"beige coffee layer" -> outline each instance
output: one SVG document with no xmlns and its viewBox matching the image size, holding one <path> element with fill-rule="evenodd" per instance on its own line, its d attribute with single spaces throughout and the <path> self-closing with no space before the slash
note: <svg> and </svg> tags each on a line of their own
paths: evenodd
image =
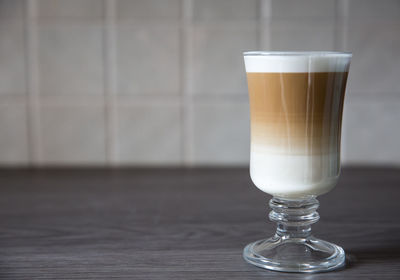
<svg viewBox="0 0 400 280">
<path fill-rule="evenodd" d="M 344 93 L 347 77 L 347 72 L 316 72 L 314 73 L 247 73 L 247 78 L 250 98 L 251 120 L 251 140 L 253 146 L 261 147 L 266 150 L 294 154 L 310 154 L 329 153 L 338 151 L 340 144 L 341 119 L 343 106 Z"/>
</svg>

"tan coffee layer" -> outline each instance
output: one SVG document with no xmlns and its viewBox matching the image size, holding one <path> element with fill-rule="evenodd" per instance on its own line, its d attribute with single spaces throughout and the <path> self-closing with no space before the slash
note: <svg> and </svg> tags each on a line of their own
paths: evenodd
<svg viewBox="0 0 400 280">
<path fill-rule="evenodd" d="M 253 145 L 263 146 L 269 150 L 274 149 L 281 152 L 300 154 L 315 154 L 339 151 L 340 141 L 341 121 L 345 88 L 348 72 L 314 72 L 312 73 L 247 73 L 247 78 L 250 98 L 251 120 L 251 140 Z"/>
</svg>

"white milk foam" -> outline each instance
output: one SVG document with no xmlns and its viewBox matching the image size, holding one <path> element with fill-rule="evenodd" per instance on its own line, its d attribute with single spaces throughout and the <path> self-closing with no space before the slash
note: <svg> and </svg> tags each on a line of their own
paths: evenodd
<svg viewBox="0 0 400 280">
<path fill-rule="evenodd" d="M 283 151 L 274 147 L 265 146 L 251 142 L 250 175 L 255 185 L 261 190 L 274 196 L 291 199 L 298 199 L 313 195 L 319 195 L 327 192 L 335 186 L 340 172 L 340 155 L 337 147 L 330 147 L 331 154 L 307 154 L 306 150 L 303 155 L 295 154 L 291 154 L 290 151 Z M 272 55 L 249 52 L 245 54 L 245 60 L 246 72 L 269 73 L 293 73 L 316 72 L 348 72 L 351 54 L 346 54 L 340 55 L 328 53 L 325 55 L 317 52 L 306 55 Z"/>
<path fill-rule="evenodd" d="M 272 55 L 268 55 L 268 53 L 258 52 L 246 52 L 244 58 L 245 62 L 246 72 L 269 73 L 294 73 L 317 72 L 340 72 L 347 71 L 350 63 L 351 54 L 339 54 L 327 52 L 307 52 L 302 55 L 296 55 L 296 53 L 287 53 L 284 55 L 280 55 L 276 52 Z"/>
</svg>

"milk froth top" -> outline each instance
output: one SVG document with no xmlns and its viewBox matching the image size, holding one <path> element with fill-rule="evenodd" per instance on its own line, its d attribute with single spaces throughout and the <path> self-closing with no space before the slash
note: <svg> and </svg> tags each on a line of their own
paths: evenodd
<svg viewBox="0 0 400 280">
<path fill-rule="evenodd" d="M 275 52 L 245 52 L 244 56 L 246 72 L 265 73 L 295 73 L 318 72 L 347 72 L 349 67 L 350 61 L 352 54 L 344 52 Z"/>
</svg>

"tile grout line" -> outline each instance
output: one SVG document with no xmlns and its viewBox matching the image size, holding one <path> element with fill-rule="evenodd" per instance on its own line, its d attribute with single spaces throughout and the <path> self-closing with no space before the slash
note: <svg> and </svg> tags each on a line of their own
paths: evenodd
<svg viewBox="0 0 400 280">
<path fill-rule="evenodd" d="M 25 3 L 25 13 L 24 17 L 25 23 L 25 40 L 26 38 L 25 46 L 26 68 L 27 90 L 27 117 L 29 161 L 30 165 L 41 165 L 43 160 L 42 155 L 41 123 L 40 112 L 40 99 L 38 85 L 39 87 L 38 50 L 38 45 L 37 14 L 37 0 L 27 0 Z"/>
<path fill-rule="evenodd" d="M 348 1 L 346 0 L 337 0 L 336 3 L 335 25 L 336 32 L 335 33 L 335 47 L 339 50 L 343 51 L 346 50 L 347 46 L 347 40 L 348 16 Z M 342 22 L 341 24 L 339 23 Z"/>
<path fill-rule="evenodd" d="M 112 166 L 117 164 L 118 160 L 118 141 L 116 102 L 116 69 L 115 65 L 116 61 L 115 30 L 116 4 L 115 0 L 105 0 L 105 11 L 103 44 L 104 70 L 104 98 L 105 102 L 104 106 L 105 112 L 105 137 L 106 159 L 107 164 Z"/>
<path fill-rule="evenodd" d="M 342 0 L 344 1 L 343 5 L 344 3 L 344 28 L 342 37 L 343 43 L 343 48 L 346 49 L 348 48 L 348 44 L 347 39 L 348 35 L 349 21 L 349 1 L 347 0 Z"/>
<path fill-rule="evenodd" d="M 262 1 L 264 0 L 258 0 L 256 3 L 257 14 L 256 23 L 256 46 L 257 50 L 261 50 L 262 43 L 261 45 L 262 37 Z"/>
<path fill-rule="evenodd" d="M 271 30 L 271 14 L 272 4 L 271 0 L 261 0 L 260 15 L 259 21 L 260 23 L 260 48 L 263 47 L 263 50 L 271 51 L 271 42 L 270 38 Z M 263 28 L 263 26 L 261 25 L 266 24 L 267 26 Z M 267 31 L 266 32 L 262 32 L 263 29 Z"/>
<path fill-rule="evenodd" d="M 340 49 L 341 49 L 341 41 L 342 41 L 340 37 L 341 32 L 341 27 L 339 26 L 339 22 L 341 6 L 341 0 L 335 0 L 334 5 L 334 20 L 333 18 L 334 23 L 333 46 L 334 50 L 337 51 Z"/>
<path fill-rule="evenodd" d="M 180 42 L 181 52 L 181 69 L 180 74 L 181 82 L 181 97 L 182 109 L 181 114 L 182 140 L 181 147 L 183 158 L 183 165 L 188 166 L 193 166 L 193 132 L 192 128 L 193 122 L 193 105 L 191 101 L 189 80 L 192 74 L 191 71 L 192 64 L 191 55 L 191 44 L 190 35 L 192 31 L 192 16 L 193 0 L 183 0 L 182 3 L 181 30 Z"/>
<path fill-rule="evenodd" d="M 335 19 L 335 45 L 336 50 L 344 51 L 348 51 L 347 48 L 347 29 L 348 7 L 348 0 L 338 0 L 334 3 L 336 4 Z M 345 101 L 342 118 L 341 137 L 340 146 L 341 152 L 340 150 L 341 162 L 343 164 L 347 164 L 348 160 L 346 156 L 348 148 L 347 149 L 346 136 L 347 126 L 345 120 L 347 108 L 346 102 L 347 98 L 345 96 Z"/>
<path fill-rule="evenodd" d="M 341 30 L 342 33 L 341 38 L 343 50 L 348 51 L 348 44 L 347 39 L 349 24 L 349 4 L 348 0 L 341 0 L 341 3 L 342 7 L 341 7 L 343 14 L 342 16 L 344 21 Z M 344 164 L 348 163 L 349 161 L 347 154 L 348 156 L 348 146 L 346 141 L 347 137 L 347 124 L 343 122 L 343 115 L 342 118 L 342 124 L 341 147 L 342 151 L 341 152 L 341 156 L 343 156 L 343 160 Z M 345 111 L 347 109 L 344 109 L 344 113 Z M 345 101 L 344 106 L 346 103 Z"/>
</svg>

